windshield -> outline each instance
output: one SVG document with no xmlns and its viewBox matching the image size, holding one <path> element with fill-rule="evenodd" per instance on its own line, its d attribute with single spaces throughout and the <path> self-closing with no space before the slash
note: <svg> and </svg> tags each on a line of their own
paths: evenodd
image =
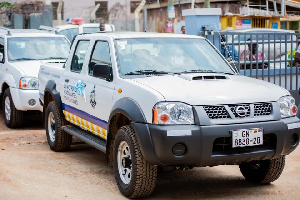
<svg viewBox="0 0 300 200">
<path fill-rule="evenodd" d="M 70 44 L 65 38 L 61 37 L 17 37 L 13 38 L 8 38 L 8 57 L 9 61 L 24 60 L 41 60 L 62 59 L 67 59 L 69 52 L 70 48 Z"/>
<path fill-rule="evenodd" d="M 229 66 L 221 56 L 206 40 L 202 39 L 167 38 L 149 38 L 147 39 L 142 38 L 138 39 L 124 39 L 116 40 L 117 52 L 119 60 L 120 75 L 131 75 L 146 74 L 157 74 L 176 73 L 201 72 L 234 73 Z"/>
</svg>

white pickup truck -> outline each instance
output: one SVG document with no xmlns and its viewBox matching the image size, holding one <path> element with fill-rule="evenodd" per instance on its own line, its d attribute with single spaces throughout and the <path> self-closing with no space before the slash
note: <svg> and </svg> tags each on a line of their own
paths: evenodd
<svg viewBox="0 0 300 200">
<path fill-rule="evenodd" d="M 195 167 L 225 165 L 239 165 L 242 174 L 247 180 L 257 183 L 270 183 L 279 178 L 284 167 L 286 155 L 290 154 L 299 145 L 300 127 L 299 118 L 295 116 L 297 112 L 295 101 L 288 91 L 270 83 L 238 75 L 220 53 L 204 38 L 195 36 L 149 33 L 97 33 L 95 34 L 77 35 L 71 48 L 71 52 L 65 65 L 59 64 L 45 64 L 41 66 L 39 74 L 39 85 L 40 99 L 44 109 L 46 134 L 50 148 L 54 151 L 67 151 L 70 147 L 73 135 L 107 154 L 107 162 L 114 168 L 116 182 L 121 192 L 126 196 L 132 198 L 147 196 L 154 190 L 158 167 L 190 168 Z"/>
<path fill-rule="evenodd" d="M 12 129 L 23 125 L 24 111 L 28 111 L 35 110 L 39 112 L 43 110 L 39 102 L 38 84 L 38 80 L 37 80 L 40 64 L 49 62 L 56 63 L 64 63 L 69 53 L 70 44 L 65 37 L 36 30 L 11 29 L 12 30 L 1 27 L 0 30 L 0 84 L 1 88 L 0 93 L 2 97 L 2 107 L 4 115 L 5 124 Z"/>
</svg>

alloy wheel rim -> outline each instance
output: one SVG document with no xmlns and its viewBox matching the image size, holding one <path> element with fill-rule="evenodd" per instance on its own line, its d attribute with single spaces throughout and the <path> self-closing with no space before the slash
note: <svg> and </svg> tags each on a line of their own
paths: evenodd
<svg viewBox="0 0 300 200">
<path fill-rule="evenodd" d="M 7 121 L 10 121 L 11 117 L 11 107 L 10 100 L 8 96 L 5 97 L 5 103 L 4 101 L 5 105 L 5 109 L 4 107 L 5 113 L 5 117 Z"/>
<path fill-rule="evenodd" d="M 50 112 L 48 118 L 48 129 L 49 137 L 52 143 L 53 142 L 55 141 L 55 121 L 54 116 L 52 112 Z"/>
<path fill-rule="evenodd" d="M 128 145 L 125 141 L 122 141 L 119 146 L 118 149 L 117 158 L 118 170 L 120 177 L 124 184 L 129 184 L 131 180 L 132 174 L 132 163 L 130 149 Z"/>
</svg>

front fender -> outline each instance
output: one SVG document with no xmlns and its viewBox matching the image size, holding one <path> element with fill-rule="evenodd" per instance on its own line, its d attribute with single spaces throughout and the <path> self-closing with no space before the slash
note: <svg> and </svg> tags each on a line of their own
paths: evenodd
<svg viewBox="0 0 300 200">
<path fill-rule="evenodd" d="M 2 75 L 4 75 L 3 80 L 2 78 L 1 89 L 2 89 L 3 84 L 6 83 L 9 87 L 16 88 L 17 86 L 16 82 L 14 78 L 11 74 L 7 74 L 3 73 Z"/>
<path fill-rule="evenodd" d="M 121 98 L 123 99 L 119 99 L 113 106 L 109 119 L 109 122 L 115 114 L 119 113 L 125 115 L 129 120 L 133 122 L 146 123 L 146 119 L 144 114 L 138 103 L 133 100 L 134 99 L 126 98 Z"/>
<path fill-rule="evenodd" d="M 128 98 L 122 98 L 116 102 L 112 109 L 111 115 L 110 115 L 108 123 L 108 130 L 110 127 L 110 123 L 113 118 L 116 114 L 122 114 L 126 116 L 130 121 L 131 126 L 132 126 L 135 131 L 135 134 L 143 157 L 147 162 L 155 164 L 160 163 L 157 158 L 155 154 L 155 151 L 152 139 L 146 120 L 145 116 L 139 104 L 132 99 Z"/>
</svg>

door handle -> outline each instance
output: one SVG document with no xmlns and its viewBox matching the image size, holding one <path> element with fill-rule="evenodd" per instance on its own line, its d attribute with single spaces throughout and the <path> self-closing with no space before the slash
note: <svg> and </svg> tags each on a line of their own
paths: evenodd
<svg viewBox="0 0 300 200">
<path fill-rule="evenodd" d="M 65 82 L 69 82 L 69 79 L 65 79 Z"/>
</svg>

